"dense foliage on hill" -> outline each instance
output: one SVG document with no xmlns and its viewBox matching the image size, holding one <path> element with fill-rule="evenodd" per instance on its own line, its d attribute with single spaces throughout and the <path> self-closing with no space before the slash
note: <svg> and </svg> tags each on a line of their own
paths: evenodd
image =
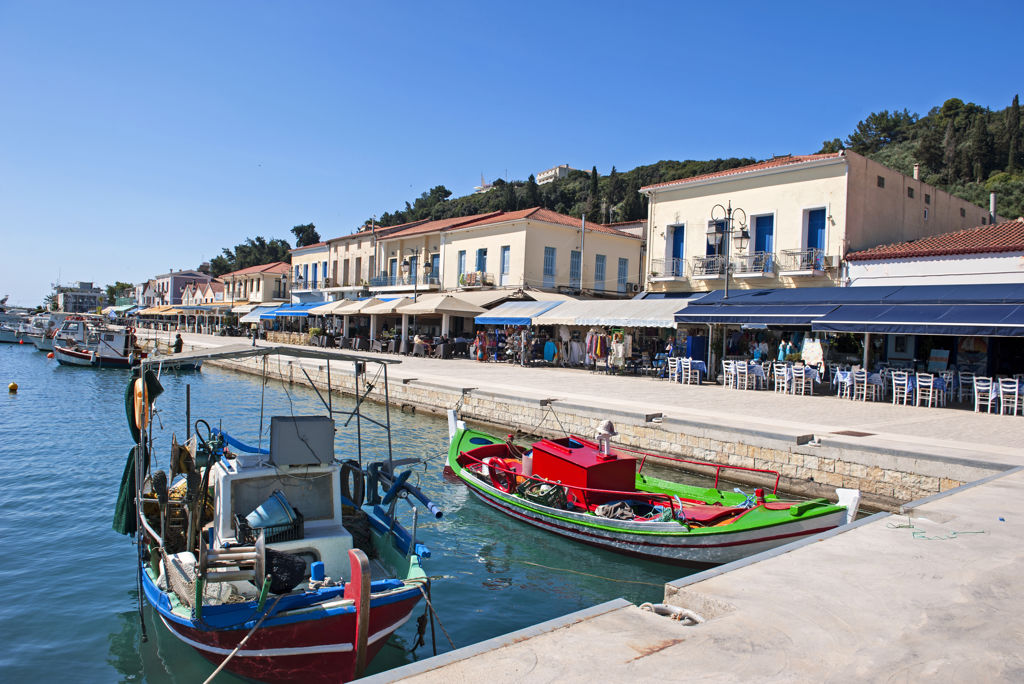
<svg viewBox="0 0 1024 684">
<path fill-rule="evenodd" d="M 837 138 L 824 143 L 821 151 L 826 152 L 846 148 L 865 155 L 902 173 L 912 175 L 914 162 L 921 164 L 921 180 L 987 208 L 989 193 L 997 192 L 997 213 L 1011 219 L 1024 215 L 1024 154 L 1019 99 L 1015 94 L 1011 105 L 999 112 L 953 98 L 921 117 L 906 110 L 874 112 L 857 124 L 856 129 L 843 142 Z"/>
<path fill-rule="evenodd" d="M 639 188 L 646 185 L 723 170 L 754 163 L 752 158 L 731 158 L 706 161 L 661 161 L 620 173 L 614 166 L 606 176 L 599 175 L 595 167 L 590 172 L 571 170 L 568 176 L 539 186 L 532 175 L 525 181 L 494 180 L 492 189 L 486 192 L 450 199 L 452 192 L 440 185 L 424 193 L 411 204 L 407 202 L 404 209 L 385 213 L 374 221 L 379 226 L 390 226 L 423 219 L 443 219 L 501 210 L 510 211 L 539 206 L 577 217 L 586 216 L 589 221 L 604 223 L 625 221 L 646 218 L 646 199 L 640 195 Z"/>
<path fill-rule="evenodd" d="M 237 245 L 232 249 L 224 248 L 222 254 L 210 260 L 211 275 L 216 276 L 252 266 L 270 263 L 277 261 L 289 261 L 290 244 L 286 240 L 275 238 L 268 240 L 260 236 L 254 238 L 247 238 L 245 242 Z"/>
</svg>

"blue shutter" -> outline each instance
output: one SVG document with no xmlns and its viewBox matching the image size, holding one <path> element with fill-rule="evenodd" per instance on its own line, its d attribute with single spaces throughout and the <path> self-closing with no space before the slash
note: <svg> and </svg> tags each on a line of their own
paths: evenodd
<svg viewBox="0 0 1024 684">
<path fill-rule="evenodd" d="M 577 288 L 581 288 L 581 252 L 577 250 L 572 250 L 570 254 L 570 286 Z"/>
<path fill-rule="evenodd" d="M 465 272 L 466 260 L 466 251 L 461 249 L 458 253 L 458 260 L 457 269 L 460 282 Z"/>
<path fill-rule="evenodd" d="M 816 209 L 808 213 L 808 224 L 807 249 L 824 249 L 825 245 L 826 209 Z"/>
<path fill-rule="evenodd" d="M 595 258 L 595 268 L 594 289 L 600 290 L 604 290 L 605 286 L 605 266 L 606 260 L 605 255 L 598 254 Z"/>
<path fill-rule="evenodd" d="M 544 247 L 543 279 L 543 286 L 551 288 L 555 286 L 555 275 L 556 249 L 553 247 Z"/>
<path fill-rule="evenodd" d="M 617 278 L 618 292 L 622 293 L 626 292 L 626 288 L 628 275 L 628 258 L 620 258 L 618 260 L 618 267 Z"/>
<path fill-rule="evenodd" d="M 755 218 L 755 241 L 754 252 L 773 252 L 773 230 L 774 216 L 759 216 Z"/>
</svg>

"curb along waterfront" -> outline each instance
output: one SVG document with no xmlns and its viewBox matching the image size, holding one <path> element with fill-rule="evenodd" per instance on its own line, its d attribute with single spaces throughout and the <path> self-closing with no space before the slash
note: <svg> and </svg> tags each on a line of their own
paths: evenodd
<svg viewBox="0 0 1024 684">
<path fill-rule="evenodd" d="M 859 488 L 863 493 L 865 506 L 895 511 L 902 503 L 942 492 L 1012 468 L 1019 462 L 1015 450 L 1000 445 L 1019 443 L 1006 430 L 1024 433 L 1015 422 L 969 412 L 850 402 L 829 396 L 793 397 L 765 392 L 729 392 L 713 385 L 683 386 L 649 378 L 611 377 L 579 371 L 404 357 L 404 363 L 391 369 L 389 396 L 392 406 L 441 414 L 457 405 L 464 419 L 543 437 L 571 433 L 590 436 L 601 421 L 611 418 L 620 434 L 616 441 L 629 448 L 678 458 L 780 471 L 780 489 L 801 495 L 835 497 L 835 487 Z M 327 389 L 326 361 L 268 361 L 268 378 L 288 382 L 305 382 L 304 369 L 318 388 Z M 335 392 L 354 395 L 354 374 L 350 362 L 331 366 L 331 384 Z M 186 341 L 197 348 L 237 343 L 239 339 L 187 334 Z M 221 367 L 252 374 L 262 374 L 260 361 L 214 362 Z M 758 474 L 730 473 L 729 478 L 745 483 L 772 484 Z M 725 396 L 734 412 L 706 408 Z M 367 398 L 383 403 L 383 388 L 376 383 Z M 817 444 L 798 444 L 797 437 L 815 435 Z M 992 443 L 997 422 L 1004 439 Z M 881 422 L 891 413 L 905 420 Z M 682 402 L 687 398 L 699 401 L 698 407 Z M 714 473 L 711 469 L 695 468 L 695 472 Z"/>
</svg>

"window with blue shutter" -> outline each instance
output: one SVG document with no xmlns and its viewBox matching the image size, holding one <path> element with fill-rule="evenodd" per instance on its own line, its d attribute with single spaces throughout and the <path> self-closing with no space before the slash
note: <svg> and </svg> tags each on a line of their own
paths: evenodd
<svg viewBox="0 0 1024 684">
<path fill-rule="evenodd" d="M 556 251 L 555 247 L 544 247 L 543 277 L 543 286 L 551 288 L 555 286 L 555 273 Z"/>
<path fill-rule="evenodd" d="M 606 259 L 605 255 L 598 254 L 595 258 L 595 266 L 594 289 L 599 290 L 605 290 L 605 271 Z"/>
<path fill-rule="evenodd" d="M 570 254 L 570 286 L 578 289 L 582 289 L 581 276 L 581 252 L 578 250 L 572 250 Z"/>
<path fill-rule="evenodd" d="M 617 283 L 617 291 L 624 294 L 627 290 L 628 265 L 629 261 L 628 258 L 620 258 L 618 260 Z"/>
</svg>

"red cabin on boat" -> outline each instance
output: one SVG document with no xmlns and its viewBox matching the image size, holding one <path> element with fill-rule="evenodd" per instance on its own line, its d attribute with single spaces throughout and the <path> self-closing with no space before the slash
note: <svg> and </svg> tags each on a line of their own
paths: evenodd
<svg viewBox="0 0 1024 684">
<path fill-rule="evenodd" d="M 617 455 L 614 451 L 603 454 L 598 443 L 574 436 L 552 440 L 544 439 L 533 444 L 533 474 L 537 477 L 561 483 L 567 488 L 568 498 L 587 508 L 623 498 L 622 493 L 634 492 L 636 479 L 636 458 Z M 612 490 L 608 492 L 584 491 L 584 489 L 595 490 Z"/>
</svg>

